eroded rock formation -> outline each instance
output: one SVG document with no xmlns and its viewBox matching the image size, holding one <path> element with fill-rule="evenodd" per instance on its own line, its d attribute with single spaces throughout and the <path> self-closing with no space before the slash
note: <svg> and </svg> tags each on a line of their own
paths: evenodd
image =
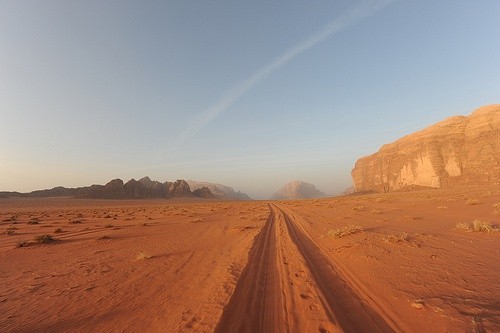
<svg viewBox="0 0 500 333">
<path fill-rule="evenodd" d="M 192 191 L 199 189 L 203 187 L 207 187 L 216 198 L 224 200 L 251 200 L 251 198 L 246 194 L 239 191 L 235 192 L 233 188 L 220 184 L 213 183 L 207 182 L 203 182 L 188 180 L 187 181 Z"/>
<path fill-rule="evenodd" d="M 328 195 L 319 190 L 312 184 L 301 181 L 293 181 L 283 186 L 277 193 L 275 193 L 271 199 L 276 200 L 292 200 L 299 199 L 314 198 L 327 197 Z"/>
<path fill-rule="evenodd" d="M 490 105 L 478 109 L 468 116 L 458 116 L 449 118 L 425 129 L 404 137 L 392 143 L 382 146 L 377 153 L 359 159 L 351 173 L 357 192 L 366 191 L 384 192 L 414 187 L 429 187 L 438 188 L 472 184 L 500 184 L 500 105 Z"/>
</svg>

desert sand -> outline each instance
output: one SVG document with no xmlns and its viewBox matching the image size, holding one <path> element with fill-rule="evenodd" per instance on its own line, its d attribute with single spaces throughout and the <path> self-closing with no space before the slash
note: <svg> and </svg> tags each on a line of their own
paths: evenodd
<svg viewBox="0 0 500 333">
<path fill-rule="evenodd" d="M 195 200 L 99 200 L 63 198 L 0 199 L 0 326 L 2 332 L 454 332 L 500 332 L 500 231 L 467 229 L 463 227 L 477 220 L 498 225 L 500 218 L 500 188 L 472 187 L 465 189 L 441 189 L 291 201 L 256 201 L 242 202 Z"/>
</svg>

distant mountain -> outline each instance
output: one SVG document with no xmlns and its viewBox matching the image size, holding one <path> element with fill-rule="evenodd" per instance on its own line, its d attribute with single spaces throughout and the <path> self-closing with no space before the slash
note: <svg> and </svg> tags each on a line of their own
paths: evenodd
<svg viewBox="0 0 500 333">
<path fill-rule="evenodd" d="M 305 182 L 299 181 L 294 181 L 289 183 L 284 186 L 276 193 L 272 196 L 271 200 L 292 200 L 299 199 L 314 198 L 327 197 L 328 195 L 319 190 L 313 185 Z"/>
<path fill-rule="evenodd" d="M 33 191 L 29 193 L 9 192 L 0 192 L 0 197 L 41 197 L 70 196 L 82 198 L 122 199 L 162 198 L 198 197 L 203 198 L 215 198 L 209 188 L 203 186 L 192 192 L 189 185 L 185 180 L 178 180 L 174 182 L 164 182 L 152 181 L 148 176 L 138 180 L 132 179 L 125 183 L 120 179 L 114 179 L 103 185 L 92 185 L 87 187 L 71 188 L 57 187 L 49 189 Z"/>
<path fill-rule="evenodd" d="M 236 192 L 230 187 L 220 184 L 213 183 L 207 182 L 202 182 L 190 180 L 186 180 L 192 190 L 196 190 L 206 186 L 216 198 L 224 200 L 253 200 L 249 196 L 244 193 L 240 192 Z"/>
<path fill-rule="evenodd" d="M 338 194 L 342 196 L 343 195 L 347 195 L 355 193 L 355 189 L 354 186 L 349 186 L 349 187 L 345 189 L 341 192 Z"/>
</svg>

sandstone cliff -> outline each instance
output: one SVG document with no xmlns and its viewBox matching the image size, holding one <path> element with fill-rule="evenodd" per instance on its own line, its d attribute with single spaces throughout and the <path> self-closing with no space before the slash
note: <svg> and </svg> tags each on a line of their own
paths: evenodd
<svg viewBox="0 0 500 333">
<path fill-rule="evenodd" d="M 351 173 L 354 181 L 356 191 L 372 191 L 383 192 L 414 187 L 431 187 L 436 188 L 458 186 L 470 184 L 500 184 L 500 105 L 490 105 L 478 109 L 468 116 L 458 116 L 449 118 L 425 129 L 404 137 L 392 143 L 382 146 L 378 152 L 372 155 L 359 159 Z"/>
<path fill-rule="evenodd" d="M 299 181 L 294 181 L 289 183 L 284 186 L 276 193 L 275 193 L 271 199 L 276 200 L 292 200 L 299 199 L 314 198 L 327 197 L 328 195 L 319 190 L 313 185 L 305 182 Z"/>
</svg>

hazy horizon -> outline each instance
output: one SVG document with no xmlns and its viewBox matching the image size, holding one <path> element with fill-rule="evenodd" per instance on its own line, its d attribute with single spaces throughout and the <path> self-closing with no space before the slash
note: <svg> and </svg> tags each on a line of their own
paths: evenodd
<svg viewBox="0 0 500 333">
<path fill-rule="evenodd" d="M 498 1 L 457 2 L 453 1 L 400 1 L 394 0 L 295 2 L 289 1 L 237 3 L 226 1 L 211 2 L 47 1 L 0 1 L 0 191 L 30 191 L 58 186 L 75 187 L 106 183 L 113 178 L 138 179 L 146 176 L 159 181 L 186 179 L 224 184 L 257 199 L 268 198 L 286 183 L 296 179 L 311 183 L 323 192 L 334 195 L 352 184 L 350 172 L 358 158 L 376 152 L 382 145 L 454 115 L 466 115 L 484 105 L 497 103 L 500 95 L 499 28 L 496 21 L 500 8 Z"/>
</svg>

